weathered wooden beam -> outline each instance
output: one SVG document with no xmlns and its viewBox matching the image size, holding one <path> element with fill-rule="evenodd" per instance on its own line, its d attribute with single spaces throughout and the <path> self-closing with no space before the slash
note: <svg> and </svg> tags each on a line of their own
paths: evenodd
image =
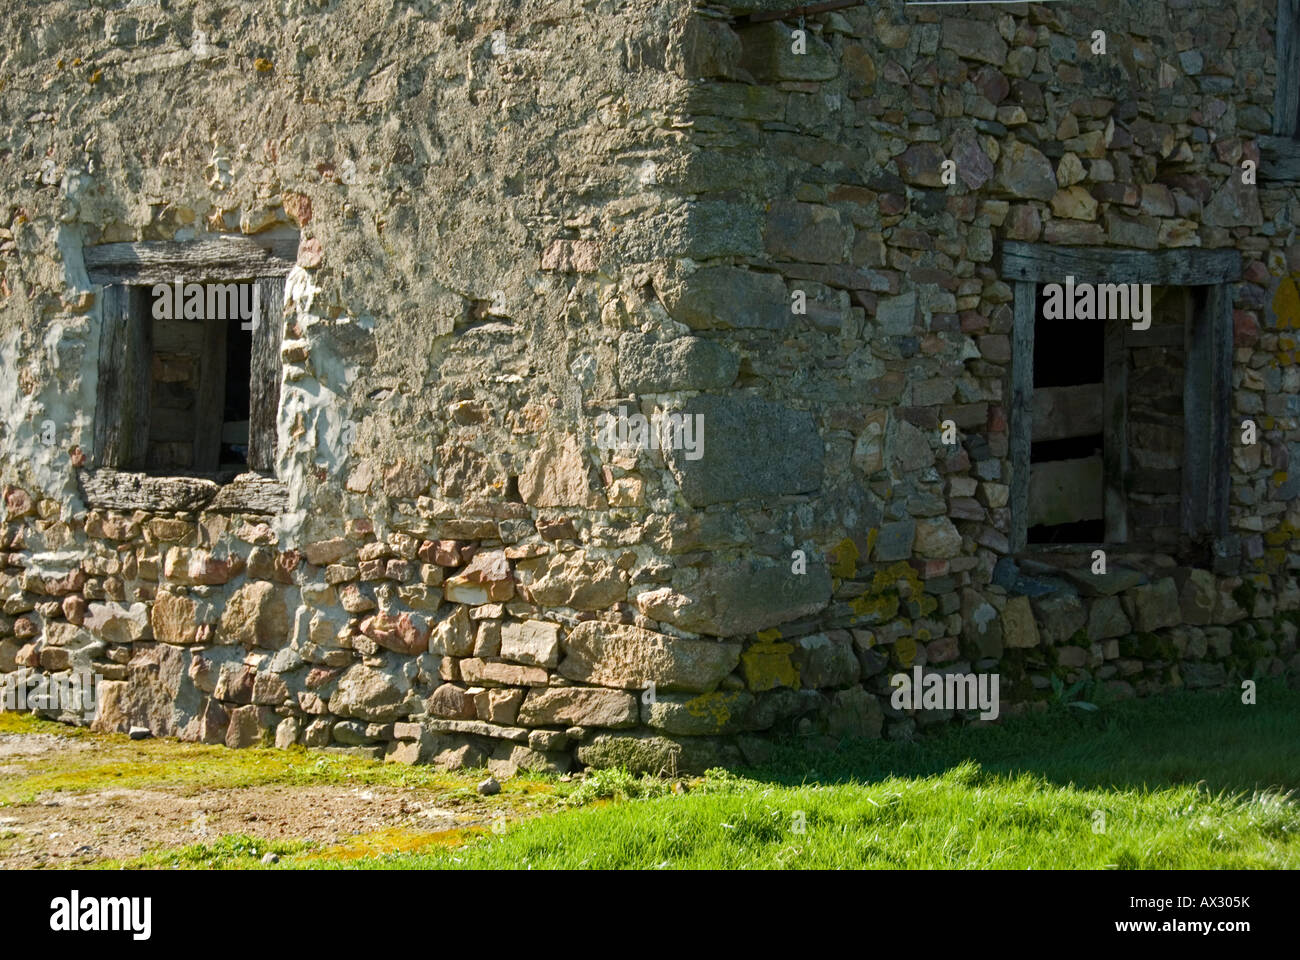
<svg viewBox="0 0 1300 960">
<path fill-rule="evenodd" d="M 210 479 L 195 477 L 162 477 L 132 472 L 100 469 L 82 471 L 79 478 L 84 499 L 89 507 L 127 511 L 142 510 L 153 512 L 205 512 L 279 514 L 288 508 L 287 483 L 245 473 L 224 485 Z"/>
<path fill-rule="evenodd" d="M 252 333 L 252 353 L 250 365 L 250 405 L 248 460 L 249 470 L 272 475 L 275 469 L 278 413 L 281 372 L 280 354 L 284 321 L 283 316 L 285 285 L 283 279 L 258 280 L 258 312 Z"/>
<path fill-rule="evenodd" d="M 1229 481 L 1232 348 L 1232 297 L 1227 287 L 1212 287 L 1198 303 L 1189 304 L 1186 371 L 1184 381 L 1184 442 L 1182 528 L 1185 533 L 1195 538 L 1216 537 L 1226 535 Z"/>
<path fill-rule="evenodd" d="M 1293 137 L 1297 132 L 1297 119 L 1300 114 L 1300 47 L 1295 32 L 1300 22 L 1300 0 L 1277 0 L 1277 16 L 1275 38 L 1276 67 L 1273 132 L 1281 137 Z"/>
<path fill-rule="evenodd" d="M 1241 255 L 1239 251 L 1228 249 L 1207 250 L 1184 248 L 1149 251 L 1121 250 L 1110 248 L 1072 247 L 1009 241 L 1003 244 L 1001 273 L 1008 281 L 1038 283 L 1064 283 L 1068 276 L 1073 276 L 1076 282 L 1103 283 L 1149 283 L 1159 285 L 1208 285 L 1237 281 L 1241 275 Z"/>
<path fill-rule="evenodd" d="M 1128 414 L 1127 405 L 1128 383 L 1128 354 L 1125 337 L 1130 325 L 1121 319 L 1113 318 L 1105 321 L 1103 358 L 1104 376 L 1102 403 L 1103 439 L 1103 512 L 1105 523 L 1105 540 L 1109 543 L 1123 543 L 1128 540 L 1128 510 L 1126 486 L 1129 474 Z"/>
<path fill-rule="evenodd" d="M 1230 287 L 1220 286 L 1207 290 L 1205 310 L 1210 328 L 1211 348 L 1210 421 L 1207 427 L 1209 471 L 1208 512 L 1205 529 L 1214 537 L 1222 537 L 1228 534 L 1228 507 L 1231 485 L 1229 466 L 1231 456 L 1232 416 L 1232 381 L 1234 345 L 1233 296 Z"/>
<path fill-rule="evenodd" d="M 212 512 L 235 513 L 280 514 L 288 509 L 288 486 L 283 482 L 249 474 L 243 474 L 230 483 L 222 486 L 205 510 Z"/>
<path fill-rule="evenodd" d="M 193 511 L 202 509 L 216 494 L 219 488 L 214 481 L 200 478 L 180 477 L 155 477 L 133 472 L 121 472 L 110 468 L 81 472 L 79 479 L 85 501 L 91 507 L 132 511 L 137 510 L 168 512 Z"/>
<path fill-rule="evenodd" d="M 100 316 L 101 323 L 98 365 L 99 386 L 96 406 L 93 461 L 97 466 L 135 470 L 144 466 L 149 436 L 151 366 L 152 360 L 151 325 L 144 313 L 142 290 L 114 284 L 104 290 Z"/>
<path fill-rule="evenodd" d="M 130 242 L 105 244 L 83 248 L 85 266 L 92 282 L 103 284 L 131 283 L 138 284 L 172 283 L 179 277 L 188 282 L 251 280 L 263 277 L 286 276 L 292 269 L 296 260 L 297 240 L 269 239 L 260 242 L 249 237 L 220 237 L 188 242 Z"/>
<path fill-rule="evenodd" d="M 1032 441 L 1037 442 L 1096 435 L 1103 432 L 1103 383 L 1034 389 L 1032 399 Z"/>
<path fill-rule="evenodd" d="M 1300 182 L 1300 142 L 1290 137 L 1274 136 L 1261 136 L 1255 139 L 1260 152 L 1260 161 L 1256 179 L 1262 182 Z"/>
<path fill-rule="evenodd" d="M 1037 301 L 1036 286 L 1029 282 L 1016 282 L 1014 290 L 1011 378 L 1011 398 L 1008 423 L 1011 470 L 1009 501 L 1011 524 L 1009 539 L 1012 552 L 1023 550 L 1027 542 L 1030 489 L 1030 458 L 1033 418 L 1033 368 L 1035 320 Z"/>
</svg>

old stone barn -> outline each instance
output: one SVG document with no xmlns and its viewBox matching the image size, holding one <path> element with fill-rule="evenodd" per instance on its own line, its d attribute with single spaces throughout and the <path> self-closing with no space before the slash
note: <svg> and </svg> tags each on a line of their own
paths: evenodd
<svg viewBox="0 0 1300 960">
<path fill-rule="evenodd" d="M 1295 0 L 1146 0 L 941 6 L 886 0 L 782 12 L 788 1 L 588 0 L 285 0 L 281 3 L 26 1 L 6 5 L 0 68 L 0 433 L 4 494 L 0 671 L 98 678 L 93 712 L 46 704 L 64 719 L 212 742 L 333 747 L 405 762 L 558 770 L 579 764 L 682 771 L 758 758 L 774 736 L 908 738 L 976 710 L 898 708 L 890 679 L 900 672 L 997 675 L 1003 716 L 1040 705 L 1080 679 L 1094 698 L 1228 685 L 1297 668 L 1300 460 L 1300 242 L 1300 39 Z"/>
</svg>

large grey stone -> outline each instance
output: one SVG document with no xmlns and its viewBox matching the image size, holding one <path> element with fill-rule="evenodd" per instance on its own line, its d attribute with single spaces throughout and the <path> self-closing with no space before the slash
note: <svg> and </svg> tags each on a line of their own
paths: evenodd
<svg viewBox="0 0 1300 960">
<path fill-rule="evenodd" d="M 873 559 L 880 562 L 893 562 L 906 559 L 911 556 L 916 534 L 916 525 L 914 520 L 883 523 L 880 527 L 873 549 Z"/>
<path fill-rule="evenodd" d="M 579 623 L 563 640 L 564 657 L 558 668 L 559 675 L 581 682 L 626 689 L 643 689 L 653 682 L 658 690 L 705 692 L 715 689 L 722 679 L 734 670 L 739 661 L 740 644 L 676 638 L 641 628 L 592 620 Z"/>
<path fill-rule="evenodd" d="M 542 726 L 626 727 L 636 725 L 638 716 L 636 696 L 620 690 L 578 687 L 559 687 L 530 690 L 519 711 L 518 723 L 525 726 Z"/>
<path fill-rule="evenodd" d="M 198 739 L 202 699 L 189 674 L 191 654 L 188 650 L 161 643 L 142 643 L 137 645 L 128 667 L 128 676 L 126 681 L 100 681 L 95 688 L 95 715 L 91 725 L 94 730 L 127 733 L 132 726 L 146 727 L 154 736 L 173 736 L 188 740 Z"/>
<path fill-rule="evenodd" d="M 666 588 L 641 594 L 636 599 L 637 605 L 646 615 L 690 632 L 725 637 L 740 636 L 814 614 L 823 609 L 830 599 L 831 587 L 829 571 L 824 565 L 810 564 L 806 573 L 795 575 L 785 563 L 761 567 L 757 561 L 742 560 L 734 564 L 709 568 L 685 594 Z"/>
<path fill-rule="evenodd" d="M 837 208 L 823 205 L 780 200 L 769 207 L 764 239 L 767 252 L 775 259 L 830 264 L 843 262 L 849 244 L 850 228 L 841 221 Z"/>
<path fill-rule="evenodd" d="M 645 725 L 679 735 L 715 735 L 736 733 L 746 729 L 745 719 L 754 703 L 754 696 L 746 691 L 721 691 L 699 695 L 677 694 L 657 694 L 653 703 L 642 703 L 641 720 Z"/>
<path fill-rule="evenodd" d="M 838 62 L 830 46 L 811 30 L 805 30 L 803 48 L 796 53 L 794 28 L 777 19 L 749 26 L 739 32 L 743 51 L 740 62 L 741 67 L 759 81 L 788 80 L 820 81 L 834 78 L 839 72 Z"/>
<path fill-rule="evenodd" d="M 1034 598 L 1031 602 L 1041 636 L 1046 644 L 1058 644 L 1066 642 L 1078 631 L 1084 629 L 1087 618 L 1087 612 L 1082 602 L 1077 595 L 1069 593 L 1060 593 Z"/>
<path fill-rule="evenodd" d="M 827 733 L 834 737 L 851 737 L 876 739 L 880 737 L 883 724 L 883 710 L 878 699 L 859 685 L 845 690 L 837 691 L 833 696 L 827 714 Z"/>
<path fill-rule="evenodd" d="M 1125 593 L 1122 598 L 1132 621 L 1135 631 L 1146 632 L 1178 625 L 1181 619 L 1181 611 L 1178 591 L 1173 578 L 1163 578 L 1154 583 L 1135 587 Z"/>
<path fill-rule="evenodd" d="M 530 619 L 521 623 L 509 622 L 501 628 L 500 655 L 504 659 L 529 665 L 550 668 L 556 665 L 559 655 L 558 625 Z"/>
<path fill-rule="evenodd" d="M 665 451 L 666 460 L 687 502 L 694 506 L 814 492 L 820 488 L 823 476 L 823 443 L 811 414 L 752 397 L 722 397 L 705 395 L 690 399 L 681 412 L 688 416 L 703 416 L 702 443 L 689 460 L 685 449 Z"/>
<path fill-rule="evenodd" d="M 1051 162 L 1039 151 L 1033 147 L 1018 141 L 1014 141 L 1009 145 L 1004 147 L 998 162 L 996 184 L 1014 197 L 1050 200 L 1057 192 L 1057 181 Z"/>
<path fill-rule="evenodd" d="M 962 620 L 962 637 L 980 657 L 1000 657 L 1003 652 L 1003 642 L 1001 621 L 997 610 L 986 599 L 973 589 L 965 588 L 962 592 L 961 616 Z"/>
<path fill-rule="evenodd" d="M 1087 632 L 1089 641 L 1095 641 L 1120 637 L 1132 632 L 1132 625 L 1125 613 L 1117 596 L 1098 597 L 1092 601 L 1088 615 Z"/>
<path fill-rule="evenodd" d="M 592 767 L 623 767 L 632 772 L 670 775 L 700 773 L 712 767 L 739 764 L 744 760 L 738 746 L 726 741 L 703 737 L 688 737 L 680 739 L 645 733 L 599 734 L 578 748 L 578 761 Z"/>
<path fill-rule="evenodd" d="M 350 717 L 383 723 L 398 719 L 407 712 L 406 698 L 411 689 L 403 671 L 391 667 L 380 669 L 357 663 L 342 674 L 328 704 L 330 712 L 342 717 Z"/>
<path fill-rule="evenodd" d="M 942 26 L 942 46 L 964 58 L 1000 66 L 1006 62 L 1008 50 L 1006 43 L 1000 35 L 996 24 L 990 20 L 973 20 L 953 18 L 944 18 Z"/>
<path fill-rule="evenodd" d="M 895 296 L 881 299 L 877 303 L 874 319 L 880 333 L 889 336 L 911 335 L 916 331 L 918 322 L 917 299 L 915 290 Z"/>
<path fill-rule="evenodd" d="M 659 342 L 644 334 L 626 333 L 619 338 L 619 379 L 624 393 L 656 393 L 680 390 L 708 390 L 728 387 L 734 380 L 739 368 L 739 358 L 723 345 L 697 337 L 682 337 L 666 342 Z"/>
<path fill-rule="evenodd" d="M 703 268 L 675 284 L 668 284 L 661 295 L 672 318 L 695 329 L 759 329 L 782 330 L 791 323 L 792 316 L 788 290 L 780 275 L 726 266 Z"/>
<path fill-rule="evenodd" d="M 794 649 L 790 658 L 797 668 L 802 686 L 813 689 L 843 687 L 856 682 L 860 674 L 860 666 L 853 648 L 851 636 L 842 630 L 828 633 L 819 633 L 802 636 L 792 641 Z"/>
</svg>

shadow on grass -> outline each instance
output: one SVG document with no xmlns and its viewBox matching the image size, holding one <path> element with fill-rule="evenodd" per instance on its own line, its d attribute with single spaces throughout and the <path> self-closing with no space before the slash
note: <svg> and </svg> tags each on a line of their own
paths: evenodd
<svg viewBox="0 0 1300 960">
<path fill-rule="evenodd" d="M 1300 788 L 1300 691 L 1275 680 L 1259 682 L 1256 704 L 1242 704 L 1240 689 L 1173 693 L 1145 699 L 1104 704 L 1091 714 L 1055 704 L 1045 713 L 1007 718 L 998 724 L 947 729 L 932 738 L 910 743 L 846 739 L 834 750 L 813 750 L 795 740 L 776 744 L 768 761 L 736 772 L 751 778 L 779 784 L 874 782 L 891 776 L 914 777 L 939 774 L 971 759 L 979 764 L 984 776 L 1030 774 L 1052 783 L 1087 788 L 1155 788 L 1202 783 L 1212 793 L 1239 793 L 1272 787 L 1285 791 Z"/>
</svg>

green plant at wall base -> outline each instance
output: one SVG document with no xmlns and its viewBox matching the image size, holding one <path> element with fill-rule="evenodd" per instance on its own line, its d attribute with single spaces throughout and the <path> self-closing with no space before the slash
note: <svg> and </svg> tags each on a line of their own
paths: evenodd
<svg viewBox="0 0 1300 960">
<path fill-rule="evenodd" d="M 1231 591 L 1234 602 L 1249 615 L 1253 617 L 1258 591 L 1254 583 L 1247 579 Z"/>
<path fill-rule="evenodd" d="M 1095 711 L 1099 709 L 1095 703 L 1088 701 L 1076 699 L 1091 682 L 1087 679 L 1079 680 L 1067 688 L 1060 677 L 1054 674 L 1050 677 L 1055 702 L 1062 705 L 1088 711 Z"/>
</svg>

